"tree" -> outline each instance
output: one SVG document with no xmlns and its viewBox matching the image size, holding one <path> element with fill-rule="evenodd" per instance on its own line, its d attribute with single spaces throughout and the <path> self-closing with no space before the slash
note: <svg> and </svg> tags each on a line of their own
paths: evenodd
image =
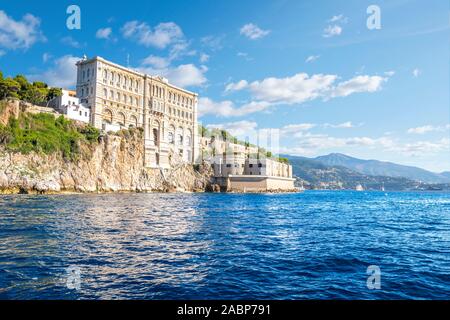
<svg viewBox="0 0 450 320">
<path fill-rule="evenodd" d="M 19 97 L 18 92 L 20 89 L 20 84 L 16 81 L 10 78 L 8 78 L 0 80 L 0 99 L 4 99 L 10 97 Z"/>
<path fill-rule="evenodd" d="M 26 101 L 27 101 L 33 104 L 38 105 L 43 103 L 46 102 L 48 90 L 46 88 L 42 88 L 36 87 L 33 84 L 26 92 Z"/>
<path fill-rule="evenodd" d="M 50 88 L 48 91 L 46 99 L 49 101 L 53 99 L 62 95 L 62 89 L 60 88 Z"/>
</svg>

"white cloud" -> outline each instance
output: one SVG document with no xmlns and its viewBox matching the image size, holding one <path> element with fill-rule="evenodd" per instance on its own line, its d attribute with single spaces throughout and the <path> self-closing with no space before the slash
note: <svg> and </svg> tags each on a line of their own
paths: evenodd
<svg viewBox="0 0 450 320">
<path fill-rule="evenodd" d="M 206 66 L 198 67 L 192 64 L 184 64 L 168 70 L 163 75 L 168 78 L 170 82 L 178 86 L 182 87 L 195 86 L 199 86 L 205 84 L 207 80 L 205 74 L 208 70 Z"/>
<path fill-rule="evenodd" d="M 211 114 L 222 117 L 235 117 L 244 116 L 252 113 L 259 112 L 266 110 L 272 105 L 268 102 L 262 101 L 253 101 L 238 107 L 231 101 L 227 100 L 218 102 L 214 101 L 209 98 L 205 97 L 200 97 L 198 107 L 200 117 L 201 116 Z"/>
<path fill-rule="evenodd" d="M 49 61 L 52 57 L 52 55 L 48 53 L 44 53 L 42 56 L 42 61 L 45 63 Z"/>
<path fill-rule="evenodd" d="M 44 72 L 39 74 L 28 75 L 27 77 L 32 81 L 44 81 L 50 86 L 65 88 L 71 88 L 75 86 L 76 82 L 76 74 L 77 72 L 75 63 L 82 59 L 71 55 L 65 55 L 55 60 L 51 68 Z"/>
<path fill-rule="evenodd" d="M 395 71 L 391 70 L 383 73 L 385 74 L 385 75 L 389 77 L 391 77 L 395 75 Z"/>
<path fill-rule="evenodd" d="M 407 132 L 407 133 L 412 134 L 424 134 L 430 132 L 442 132 L 450 129 L 450 124 L 446 124 L 448 125 L 436 126 L 430 125 L 426 125 L 418 127 L 408 129 Z"/>
<path fill-rule="evenodd" d="M 171 64 L 170 63 L 169 59 L 162 57 L 151 55 L 150 55 L 143 60 L 142 63 L 143 66 L 149 66 L 153 67 L 157 69 L 162 69 L 167 67 Z"/>
<path fill-rule="evenodd" d="M 66 36 L 61 39 L 61 43 L 68 46 L 79 49 L 80 48 L 84 46 L 79 42 L 70 36 Z"/>
<path fill-rule="evenodd" d="M 201 63 L 205 63 L 209 61 L 210 56 L 208 54 L 202 53 L 200 56 L 200 61 Z"/>
<path fill-rule="evenodd" d="M 267 36 L 270 32 L 270 30 L 264 30 L 260 28 L 256 25 L 252 23 L 249 23 L 240 28 L 240 34 L 243 35 L 252 40 L 254 40 Z"/>
<path fill-rule="evenodd" d="M 345 122 L 337 124 L 333 124 L 325 123 L 323 126 L 326 128 L 336 128 L 340 129 L 343 128 L 353 128 L 356 126 L 350 121 L 346 121 L 348 122 Z"/>
<path fill-rule="evenodd" d="M 169 82 L 180 87 L 200 86 L 206 83 L 207 81 L 205 74 L 208 70 L 207 66 L 203 66 L 198 67 L 192 64 L 184 64 L 173 67 L 169 66 L 161 68 L 156 68 L 156 66 L 164 66 L 164 60 L 159 60 L 159 57 L 153 57 L 151 56 L 146 58 L 141 66 L 136 69 L 144 73 L 152 75 L 159 75 L 167 78 Z"/>
<path fill-rule="evenodd" d="M 248 86 L 248 82 L 246 80 L 242 80 L 236 83 L 230 83 L 226 86 L 225 90 L 226 92 L 231 91 L 236 91 L 241 90 L 247 87 Z"/>
<path fill-rule="evenodd" d="M 450 151 L 450 138 L 443 138 L 437 141 L 420 141 L 397 146 L 394 150 L 410 156 L 420 156 L 432 154 L 437 153 L 443 151 Z"/>
<path fill-rule="evenodd" d="M 250 134 L 250 132 L 256 130 L 257 126 L 258 126 L 256 122 L 249 121 L 245 120 L 243 120 L 244 121 L 231 122 L 220 124 L 213 124 L 207 125 L 208 130 L 209 129 L 219 129 L 226 130 L 232 134 L 234 136 L 245 136 Z"/>
<path fill-rule="evenodd" d="M 310 123 L 301 123 L 299 124 L 293 124 L 287 125 L 282 128 L 282 132 L 285 134 L 289 134 L 296 133 L 300 132 L 307 131 L 317 126 L 316 124 Z"/>
<path fill-rule="evenodd" d="M 101 39 L 109 39 L 111 35 L 112 31 L 112 29 L 108 27 L 109 28 L 101 28 L 97 30 L 96 34 L 96 38 Z"/>
<path fill-rule="evenodd" d="M 140 22 L 135 20 L 125 23 L 121 30 L 124 37 L 130 39 L 136 40 L 137 42 L 147 47 L 155 47 L 160 49 L 164 49 L 169 45 L 175 43 L 183 38 L 183 33 L 181 29 L 178 25 L 173 22 L 160 23 L 156 27 L 152 28 L 145 22 Z"/>
<path fill-rule="evenodd" d="M 387 79 L 379 76 L 371 76 L 365 75 L 361 76 L 357 76 L 347 81 L 341 82 L 336 84 L 337 75 L 331 75 L 317 74 L 310 76 L 305 73 L 298 73 L 291 77 L 281 78 L 270 77 L 262 80 L 249 83 L 244 79 L 236 83 L 231 83 L 227 85 L 225 91 L 237 91 L 245 89 L 250 91 L 254 99 L 279 104 L 290 104 L 301 103 L 319 98 L 328 99 L 338 97 L 344 97 L 354 93 L 367 92 L 374 92 L 380 90 L 383 82 L 387 81 Z"/>
<path fill-rule="evenodd" d="M 290 104 L 293 103 L 300 103 L 323 96 L 337 78 L 335 75 L 324 75 L 320 74 L 309 77 L 306 73 L 300 73 L 291 77 L 281 78 L 276 78 L 272 77 L 264 79 L 261 81 L 255 81 L 246 86 L 251 92 L 256 99 L 265 101 Z"/>
<path fill-rule="evenodd" d="M 318 60 L 320 56 L 318 55 L 311 55 L 310 57 L 309 55 L 305 61 L 307 63 L 313 62 L 317 60 L 317 58 Z"/>
<path fill-rule="evenodd" d="M 224 35 L 218 36 L 214 36 L 211 35 L 203 37 L 200 40 L 203 46 L 207 48 L 212 51 L 217 51 L 222 49 L 223 47 L 223 42 L 225 37 Z"/>
<path fill-rule="evenodd" d="M 338 23 L 338 22 L 342 23 L 346 23 L 348 22 L 348 18 L 346 17 L 342 14 L 338 15 L 336 15 L 329 19 L 328 22 L 331 23 Z"/>
<path fill-rule="evenodd" d="M 414 77 L 416 78 L 420 76 L 421 74 L 421 70 L 417 68 L 416 68 L 412 71 L 413 77 Z"/>
<path fill-rule="evenodd" d="M 383 82 L 387 81 L 387 79 L 380 76 L 376 76 L 360 75 L 362 76 L 357 76 L 347 81 L 338 84 L 337 87 L 332 90 L 331 97 L 345 97 L 354 93 L 363 92 L 375 92 L 381 89 L 381 86 Z"/>
<path fill-rule="evenodd" d="M 343 30 L 341 26 L 335 25 L 331 26 L 331 25 L 325 28 L 323 32 L 323 37 L 327 38 L 340 35 L 341 34 Z"/>
<path fill-rule="evenodd" d="M 10 17 L 2 10 L 0 10 L 0 47 L 13 50 L 18 49 L 27 49 L 37 42 L 42 41 L 42 42 L 46 41 L 45 37 L 40 29 L 40 19 L 30 14 L 25 14 L 19 22 Z"/>
</svg>

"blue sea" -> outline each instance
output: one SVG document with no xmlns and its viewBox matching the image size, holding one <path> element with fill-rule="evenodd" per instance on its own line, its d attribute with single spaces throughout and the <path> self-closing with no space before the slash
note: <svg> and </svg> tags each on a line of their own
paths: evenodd
<svg viewBox="0 0 450 320">
<path fill-rule="evenodd" d="M 0 196 L 0 299 L 450 299 L 450 193 L 424 193 L 328 191 L 308 191 L 297 194 L 125 194 L 35 196 L 27 195 Z M 368 266 L 374 266 L 380 271 L 378 288 L 368 287 Z"/>
</svg>

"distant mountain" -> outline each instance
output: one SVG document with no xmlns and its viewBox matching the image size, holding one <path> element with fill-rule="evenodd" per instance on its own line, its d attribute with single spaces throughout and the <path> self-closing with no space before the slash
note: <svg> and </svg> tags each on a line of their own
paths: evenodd
<svg viewBox="0 0 450 320">
<path fill-rule="evenodd" d="M 400 165 L 394 163 L 375 160 L 364 160 L 337 153 L 333 153 L 325 156 L 320 156 L 313 159 L 325 165 L 332 166 L 341 166 L 365 175 L 393 177 L 403 177 L 412 180 L 435 184 L 444 183 L 450 183 L 450 172 L 441 173 L 441 174 L 428 171 L 417 167 Z"/>
<path fill-rule="evenodd" d="M 393 177 L 366 175 L 347 168 L 342 166 L 330 166 L 314 159 L 303 157 L 284 155 L 282 156 L 289 159 L 290 163 L 293 167 L 293 173 L 297 180 L 297 186 L 303 185 L 305 188 L 312 189 L 355 189 L 357 185 L 361 184 L 365 190 L 381 190 L 383 186 L 387 190 L 416 190 L 422 186 L 419 183 L 402 177 Z"/>
<path fill-rule="evenodd" d="M 446 177 L 450 179 L 450 171 L 445 171 L 447 172 L 441 172 L 440 175 Z"/>
</svg>

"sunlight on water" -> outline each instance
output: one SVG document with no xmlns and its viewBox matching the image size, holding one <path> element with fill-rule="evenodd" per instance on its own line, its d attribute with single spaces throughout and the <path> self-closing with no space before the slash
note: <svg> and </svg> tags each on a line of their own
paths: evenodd
<svg viewBox="0 0 450 320">
<path fill-rule="evenodd" d="M 220 194 L 128 194 L 29 196 L 0 196 L 0 298 L 7 299 L 235 299 L 243 298 L 254 299 L 380 299 L 419 298 L 448 299 L 450 266 L 450 195 L 442 193 L 387 193 L 328 192 L 324 191 L 298 194 L 258 195 Z M 369 290 L 366 285 L 368 265 L 378 265 L 382 271 L 381 290 Z M 79 269 L 79 290 L 68 288 L 68 267 Z"/>
</svg>

